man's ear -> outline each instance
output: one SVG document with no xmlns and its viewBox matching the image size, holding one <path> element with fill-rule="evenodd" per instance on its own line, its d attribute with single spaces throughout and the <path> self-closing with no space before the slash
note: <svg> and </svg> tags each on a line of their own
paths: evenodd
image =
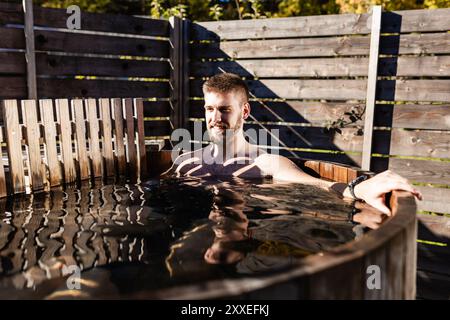
<svg viewBox="0 0 450 320">
<path fill-rule="evenodd" d="M 247 103 L 244 103 L 243 108 L 243 118 L 244 120 L 248 118 L 250 114 L 251 110 L 251 108 L 249 102 L 245 102 Z"/>
</svg>

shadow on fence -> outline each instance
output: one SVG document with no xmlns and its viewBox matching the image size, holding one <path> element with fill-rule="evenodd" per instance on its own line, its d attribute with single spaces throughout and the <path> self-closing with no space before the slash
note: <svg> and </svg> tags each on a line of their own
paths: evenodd
<svg viewBox="0 0 450 320">
<path fill-rule="evenodd" d="M 291 96 L 287 98 L 276 93 L 283 83 L 275 83 L 280 80 L 279 71 L 275 76 L 263 75 L 270 79 L 266 81 L 258 78 L 256 72 L 245 68 L 232 55 L 213 46 L 219 46 L 222 40 L 219 35 L 197 24 L 195 32 L 207 34 L 213 40 L 215 44 L 203 44 L 209 48 L 214 47 L 215 53 L 209 52 L 207 58 L 219 58 L 221 61 L 204 61 L 191 64 L 191 76 L 208 77 L 218 73 L 231 72 L 245 78 L 250 90 L 251 100 L 251 115 L 244 125 L 244 130 L 264 130 L 270 138 L 270 129 L 279 129 L 279 136 L 275 144 L 280 146 L 280 154 L 291 157 L 301 157 L 311 159 L 322 160 L 355 166 L 360 166 L 359 154 L 362 150 L 362 130 L 353 130 L 356 122 L 360 127 L 365 118 L 358 119 L 350 124 L 350 130 L 337 124 L 326 125 L 326 119 L 350 113 L 353 109 L 355 114 L 364 115 L 365 102 L 342 98 L 338 93 L 339 100 L 322 100 L 321 94 L 328 88 L 323 86 L 338 83 L 334 76 L 324 77 L 332 81 L 310 80 L 321 77 L 319 74 L 305 76 L 305 81 L 301 78 L 291 79 L 290 87 L 286 92 Z M 203 100 L 190 100 L 191 117 L 198 118 L 203 118 Z M 378 95 L 383 96 L 385 100 L 394 100 L 395 94 L 395 80 L 379 90 Z M 203 82 L 193 79 L 191 83 L 191 97 L 202 97 L 201 86 Z M 383 153 L 389 154 L 390 131 L 379 133 L 378 141 L 388 142 L 382 148 Z M 392 76 L 396 75 L 396 62 L 393 58 L 389 65 Z M 386 126 L 392 124 L 392 109 L 387 114 L 390 118 L 384 117 L 383 121 Z M 270 60 L 245 60 L 257 63 L 270 63 Z M 266 146 L 268 141 L 253 141 L 251 142 Z M 277 86 L 276 91 L 264 82 L 271 82 Z M 305 114 L 313 115 L 314 122 L 308 120 Z M 301 96 L 305 88 L 308 93 L 305 99 Z M 388 158 L 385 164 L 376 168 L 388 167 Z M 201 48 L 201 43 L 191 50 Z M 401 16 L 397 26 L 400 28 Z M 206 131 L 204 122 L 202 132 Z M 348 148 L 340 148 L 339 144 Z"/>
</svg>

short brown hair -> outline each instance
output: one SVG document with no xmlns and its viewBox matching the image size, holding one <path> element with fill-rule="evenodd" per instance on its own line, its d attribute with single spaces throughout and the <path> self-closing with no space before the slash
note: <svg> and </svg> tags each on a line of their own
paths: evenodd
<svg viewBox="0 0 450 320">
<path fill-rule="evenodd" d="M 239 91 L 243 93 L 247 102 L 249 99 L 249 92 L 248 88 L 246 84 L 238 75 L 231 73 L 221 73 L 214 76 L 204 82 L 203 87 L 203 92 L 214 91 L 222 93 L 228 93 L 234 91 Z"/>
</svg>

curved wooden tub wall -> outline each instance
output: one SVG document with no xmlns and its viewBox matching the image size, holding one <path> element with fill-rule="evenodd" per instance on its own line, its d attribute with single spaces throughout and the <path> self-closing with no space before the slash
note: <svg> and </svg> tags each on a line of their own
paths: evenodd
<svg viewBox="0 0 450 320">
<path fill-rule="evenodd" d="M 379 229 L 370 231 L 359 239 L 337 247 L 329 251 L 306 257 L 299 262 L 298 267 L 279 274 L 257 278 L 245 278 L 216 281 L 154 292 L 141 292 L 135 298 L 186 299 L 218 299 L 228 297 L 250 299 L 415 299 L 416 291 L 416 246 L 417 230 L 416 207 L 414 198 L 409 192 L 393 191 L 388 203 L 394 214 Z M 314 173 L 320 177 L 340 182 L 346 182 L 361 174 L 361 170 L 341 165 L 317 161 L 296 160 L 297 164 L 307 171 Z M 170 153 L 159 153 L 150 155 L 154 167 L 162 170 L 170 166 Z M 380 267 L 381 289 L 369 289 L 367 285 L 368 279 L 373 273 L 370 266 Z"/>
</svg>

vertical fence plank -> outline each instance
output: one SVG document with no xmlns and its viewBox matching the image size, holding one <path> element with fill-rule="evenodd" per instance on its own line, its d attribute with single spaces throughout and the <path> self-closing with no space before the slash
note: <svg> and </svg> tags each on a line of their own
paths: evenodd
<svg viewBox="0 0 450 320">
<path fill-rule="evenodd" d="M 376 92 L 376 87 L 378 67 L 378 60 L 381 24 L 382 8 L 381 6 L 372 6 L 372 13 L 371 36 L 370 47 L 367 90 L 366 93 L 366 104 L 364 126 L 363 152 L 362 157 L 362 164 L 361 168 L 364 170 L 370 170 L 371 164 L 372 143 L 374 116 Z"/>
<path fill-rule="evenodd" d="M 85 117 L 83 100 L 79 99 L 75 99 L 71 101 L 74 115 L 77 146 L 78 159 L 80 171 L 80 179 L 83 180 L 89 179 L 89 161 L 87 149 L 86 144 L 86 132 Z"/>
<path fill-rule="evenodd" d="M 24 124 L 26 128 L 26 143 L 28 147 L 29 173 L 31 180 L 31 187 L 33 191 L 39 190 L 43 189 L 44 183 L 42 165 L 42 161 L 40 149 L 40 129 L 38 124 L 36 100 L 23 100 L 22 103 L 23 118 Z"/>
<path fill-rule="evenodd" d="M 28 97 L 30 99 L 37 99 L 36 69 L 35 57 L 34 28 L 33 7 L 32 0 L 24 0 L 23 4 L 25 23 L 25 29 L 24 27 L 26 44 L 27 77 Z"/>
<path fill-rule="evenodd" d="M 3 156 L 2 143 L 4 142 L 3 133 L 3 127 L 0 127 L 0 198 L 5 197 L 7 194 L 7 190 L 5 173 L 4 169 Z M 0 205 L 0 210 L 2 210 L 2 208 Z"/>
<path fill-rule="evenodd" d="M 190 39 L 191 21 L 186 19 L 182 23 L 182 52 L 181 56 L 182 62 L 182 83 L 181 81 L 182 89 L 181 96 L 182 100 L 181 105 L 182 103 L 181 109 L 182 113 L 181 124 L 182 128 L 188 129 L 190 106 L 190 90 L 189 92 L 190 84 L 189 76 L 190 70 L 189 71 L 190 60 L 189 56 L 190 52 L 189 43 Z"/>
<path fill-rule="evenodd" d="M 5 125 L 6 136 L 8 155 L 12 189 L 12 193 L 20 193 L 25 191 L 23 157 L 21 140 L 22 142 L 22 133 L 19 124 L 18 108 L 16 100 L 5 100 L 2 105 L 3 107 L 3 117 Z"/>
<path fill-rule="evenodd" d="M 44 129 L 45 140 L 45 144 L 46 156 L 49 174 L 50 184 L 51 187 L 59 185 L 62 183 L 62 177 L 60 163 L 58 158 L 56 138 L 57 134 L 53 109 L 53 102 L 49 98 L 44 100 L 40 100 L 40 104 L 42 121 Z"/>
<path fill-rule="evenodd" d="M 123 120 L 123 109 L 120 97 L 112 99 L 114 122 L 114 129 L 115 137 L 114 135 L 115 147 L 115 154 L 117 159 L 118 171 L 119 175 L 124 175 L 126 170 L 126 161 L 124 141 Z"/>
<path fill-rule="evenodd" d="M 137 168 L 136 166 L 137 160 L 135 141 L 134 124 L 134 107 L 131 99 L 127 98 L 124 101 L 126 121 L 127 149 L 129 168 L 129 175 L 133 180 L 136 178 Z"/>
<path fill-rule="evenodd" d="M 183 60 L 183 72 L 182 70 L 183 78 L 182 106 L 183 114 L 183 128 L 187 129 L 189 124 L 189 116 L 190 102 L 189 95 L 190 97 L 189 86 L 189 71 L 190 73 L 189 67 L 190 63 L 189 52 L 190 54 L 189 46 L 190 32 L 192 23 L 188 20 L 183 20 L 183 42 L 182 40 L 183 46 L 183 51 L 181 56 Z"/>
<path fill-rule="evenodd" d="M 67 99 L 57 99 L 55 102 L 59 118 L 58 120 L 60 125 L 61 134 L 60 145 L 62 156 L 62 161 L 64 169 L 64 179 L 66 183 L 74 182 L 76 179 L 76 171 L 74 163 L 74 157 L 72 145 L 72 130 L 71 126 L 69 105 Z"/>
<path fill-rule="evenodd" d="M 171 69 L 170 75 L 171 87 L 172 88 L 170 101 L 172 109 L 171 118 L 174 128 L 187 128 L 189 95 L 189 72 L 188 67 L 189 63 L 188 59 L 189 49 L 189 21 L 181 19 L 177 17 L 170 17 L 169 22 L 171 27 L 170 32 L 170 39 L 171 49 L 170 53 Z"/>
<path fill-rule="evenodd" d="M 173 16 L 169 18 L 170 27 L 170 43 L 171 47 L 170 56 L 171 68 L 170 72 L 171 92 L 170 103 L 172 108 L 171 113 L 171 119 L 174 129 L 180 128 L 181 118 L 181 102 L 180 98 L 181 88 L 181 74 L 182 67 L 181 62 L 181 43 L 182 39 L 181 37 L 182 19 Z"/>
<path fill-rule="evenodd" d="M 92 172 L 95 177 L 102 177 L 102 165 L 100 148 L 99 143 L 99 126 L 97 112 L 97 105 L 95 99 L 87 99 L 87 110 L 89 125 L 89 147 L 90 155 L 92 163 Z"/>
<path fill-rule="evenodd" d="M 143 106 L 143 102 L 142 98 L 134 99 L 135 108 L 136 112 L 137 124 L 137 135 L 138 155 L 139 153 L 138 160 L 138 174 L 141 179 L 147 177 L 148 174 L 147 169 L 146 150 L 145 143 L 144 120 Z"/>
<path fill-rule="evenodd" d="M 106 99 L 100 99 L 99 104 L 100 102 L 100 107 L 102 118 L 102 130 L 103 134 L 102 147 L 103 155 L 105 163 L 105 172 L 106 176 L 114 176 L 114 159 L 112 143 L 112 127 L 111 118 L 110 103 L 109 99 L 105 98 Z"/>
</svg>

